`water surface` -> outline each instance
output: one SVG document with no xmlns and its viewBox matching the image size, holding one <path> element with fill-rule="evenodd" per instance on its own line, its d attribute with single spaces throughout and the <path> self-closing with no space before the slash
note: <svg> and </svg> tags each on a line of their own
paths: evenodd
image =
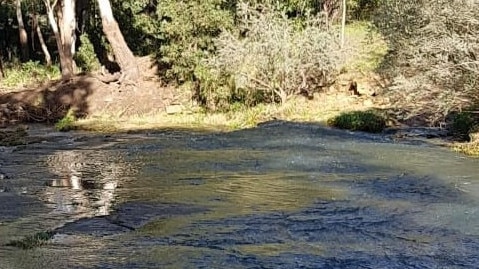
<svg viewBox="0 0 479 269">
<path fill-rule="evenodd" d="M 5 175 L 0 183 L 0 230 L 0 268 L 399 268 L 479 268 L 479 162 L 425 142 L 398 143 L 381 136 L 348 133 L 315 125 L 277 122 L 252 129 L 226 133 L 201 133 L 173 131 L 105 136 L 82 134 L 63 135 L 55 139 L 0 153 L 0 170 Z M 46 230 L 53 230 L 56 236 L 45 245 L 27 250 L 4 246 L 8 242 Z"/>
</svg>

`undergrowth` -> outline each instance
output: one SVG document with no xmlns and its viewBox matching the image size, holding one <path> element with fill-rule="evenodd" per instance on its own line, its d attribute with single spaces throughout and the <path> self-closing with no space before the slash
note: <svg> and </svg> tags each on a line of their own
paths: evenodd
<svg viewBox="0 0 479 269">
<path fill-rule="evenodd" d="M 354 111 L 350 112 L 344 112 L 339 115 L 328 120 L 327 122 L 330 126 L 342 129 L 346 129 L 354 131 L 360 131 L 376 133 L 383 131 L 386 126 L 386 120 L 381 116 L 372 111 Z"/>
<path fill-rule="evenodd" d="M 5 77 L 0 80 L 0 86 L 7 88 L 18 88 L 38 84 L 49 81 L 57 79 L 61 77 L 61 73 L 59 67 L 55 65 L 49 67 L 41 64 L 37 61 L 30 61 L 25 63 L 13 66 L 8 66 L 4 69 Z"/>
<path fill-rule="evenodd" d="M 15 240 L 8 243 L 7 246 L 11 246 L 20 248 L 25 249 L 30 249 L 44 245 L 48 242 L 48 240 L 52 239 L 54 235 L 54 232 L 50 231 L 43 231 L 30 236 L 28 236 L 20 240 Z"/>
<path fill-rule="evenodd" d="M 75 123 L 76 119 L 75 112 L 71 109 L 70 109 L 65 116 L 58 121 L 55 125 L 55 129 L 62 132 L 65 132 L 76 129 Z"/>
</svg>

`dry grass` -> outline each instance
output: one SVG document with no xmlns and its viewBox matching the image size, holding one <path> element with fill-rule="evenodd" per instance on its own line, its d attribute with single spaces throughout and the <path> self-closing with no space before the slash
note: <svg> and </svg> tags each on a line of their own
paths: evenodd
<svg viewBox="0 0 479 269">
<path fill-rule="evenodd" d="M 267 105 L 261 105 L 249 108 L 242 108 L 235 111 L 211 113 L 198 112 L 192 113 L 191 112 L 169 115 L 163 112 L 129 116 L 121 118 L 105 115 L 94 117 L 90 117 L 76 121 L 74 124 L 77 129 L 102 132 L 129 131 L 168 128 L 185 128 L 209 130 L 234 130 L 253 127 L 262 122 L 275 119 L 282 120 L 305 122 L 325 122 L 330 118 L 344 111 L 363 110 L 369 109 L 373 107 L 373 103 L 364 104 L 363 99 L 359 99 L 345 94 L 337 94 L 333 95 L 323 94 L 319 94 L 312 101 L 300 96 L 292 98 L 284 105 L 271 104 Z"/>
<path fill-rule="evenodd" d="M 479 157 L 479 141 L 474 141 L 476 142 L 460 143 L 456 143 L 452 145 L 452 149 L 456 151 L 457 152 L 463 153 L 470 156 L 475 157 Z"/>
</svg>

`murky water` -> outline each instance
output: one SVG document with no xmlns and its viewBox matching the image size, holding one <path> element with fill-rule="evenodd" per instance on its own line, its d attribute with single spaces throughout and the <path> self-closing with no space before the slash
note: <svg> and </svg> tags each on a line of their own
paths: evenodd
<svg viewBox="0 0 479 269">
<path fill-rule="evenodd" d="M 394 143 L 383 137 L 349 133 L 307 124 L 278 123 L 230 133 L 193 133 L 174 131 L 145 134 L 117 135 L 109 137 L 75 134 L 61 136 L 15 150 L 5 149 L 0 154 L 0 171 L 4 174 L 0 182 L 0 268 L 399 268 L 479 268 L 479 162 L 426 143 Z M 53 230 L 56 236 L 46 244 L 29 250 L 5 246 L 9 242 L 46 230 Z"/>
</svg>

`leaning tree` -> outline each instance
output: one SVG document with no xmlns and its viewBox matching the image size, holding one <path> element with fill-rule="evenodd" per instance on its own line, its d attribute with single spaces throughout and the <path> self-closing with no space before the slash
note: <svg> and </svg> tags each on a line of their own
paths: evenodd
<svg viewBox="0 0 479 269">
<path fill-rule="evenodd" d="M 119 82 L 127 81 L 131 83 L 136 83 L 140 76 L 138 66 L 135 58 L 132 52 L 125 41 L 117 22 L 114 17 L 113 14 L 110 1 L 108 0 L 98 0 L 99 7 L 100 13 L 102 19 L 102 23 L 103 31 L 106 37 L 112 48 L 116 61 L 120 67 L 122 75 Z"/>
</svg>

